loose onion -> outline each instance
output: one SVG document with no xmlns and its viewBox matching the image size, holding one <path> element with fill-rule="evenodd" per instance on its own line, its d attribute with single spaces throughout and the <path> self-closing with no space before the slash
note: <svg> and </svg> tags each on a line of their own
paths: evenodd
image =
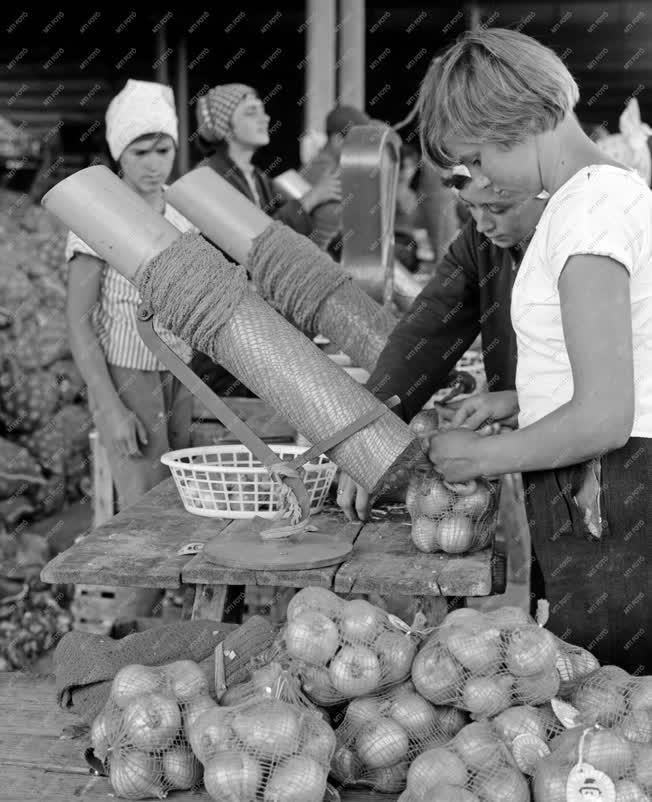
<svg viewBox="0 0 652 802">
<path fill-rule="evenodd" d="M 259 755 L 269 758 L 290 755 L 296 752 L 299 742 L 300 722 L 292 707 L 288 704 L 275 700 L 270 700 L 257 703 L 246 710 L 238 711 L 233 718 L 232 727 L 236 735 L 251 749 Z"/>
<path fill-rule="evenodd" d="M 206 764 L 204 771 L 204 783 L 206 790 L 215 802 L 241 802 L 256 799 L 257 790 L 262 780 L 262 770 L 260 764 L 254 759 L 245 753 L 232 751 L 225 751 L 217 754 Z"/>
<path fill-rule="evenodd" d="M 513 678 L 509 676 L 500 676 L 496 677 L 471 677 L 464 686 L 462 703 L 465 709 L 475 717 L 480 718 L 494 716 L 509 707 L 511 703 L 511 693 L 513 682 Z"/>
<path fill-rule="evenodd" d="M 437 732 L 437 715 L 434 706 L 418 694 L 414 693 L 404 695 L 392 703 L 388 713 L 389 717 L 402 726 L 411 738 L 422 739 L 428 736 L 434 736 Z"/>
<path fill-rule="evenodd" d="M 356 741 L 356 747 L 359 758 L 368 768 L 379 768 L 391 766 L 402 761 L 406 758 L 409 747 L 409 740 L 406 731 L 397 723 L 390 719 L 380 719 L 365 726 L 358 734 Z"/>
<path fill-rule="evenodd" d="M 417 651 L 417 646 L 410 636 L 404 633 L 387 631 L 382 633 L 375 642 L 374 648 L 378 655 L 381 663 L 383 676 L 387 682 L 397 682 L 409 676 L 413 661 Z"/>
<path fill-rule="evenodd" d="M 178 660 L 161 668 L 170 685 L 170 689 L 180 703 L 188 702 L 196 696 L 208 694 L 209 690 L 208 679 L 197 664 L 190 660 Z"/>
<path fill-rule="evenodd" d="M 110 695 L 117 706 L 123 708 L 136 696 L 153 692 L 161 688 L 161 679 L 159 674 L 151 668 L 138 664 L 133 664 L 124 667 L 117 672 L 112 683 Z"/>
<path fill-rule="evenodd" d="M 112 754 L 110 763 L 109 778 L 112 787 L 117 797 L 136 800 L 154 797 L 160 799 L 165 798 L 166 794 L 161 784 L 157 758 L 135 748 Z"/>
<path fill-rule="evenodd" d="M 448 654 L 445 648 L 435 643 L 431 643 L 420 650 L 414 661 L 412 669 L 412 678 L 417 692 L 429 701 L 439 704 L 445 704 L 455 702 L 458 698 L 464 675 L 462 669 L 452 656 Z"/>
<path fill-rule="evenodd" d="M 181 726 L 181 714 L 176 700 L 162 694 L 150 693 L 133 700 L 124 709 L 123 720 L 127 742 L 138 748 L 147 751 L 151 751 L 165 749 L 170 745 L 178 733 Z"/>
<path fill-rule="evenodd" d="M 495 670 L 501 662 L 501 631 L 497 628 L 490 628 L 477 630 L 461 627 L 448 632 L 445 642 L 448 649 L 458 662 L 474 674 L 482 674 L 486 672 Z"/>
<path fill-rule="evenodd" d="M 559 650 L 554 636 L 549 632 L 541 627 L 534 625 L 526 625 L 511 632 L 506 653 L 506 665 L 508 670 L 516 676 L 531 676 L 548 670 L 554 667 L 559 655 Z"/>
<path fill-rule="evenodd" d="M 297 614 L 287 624 L 285 635 L 285 641 L 288 652 L 291 656 L 314 665 L 325 665 L 335 653 L 339 644 L 339 635 L 337 626 L 330 618 L 318 612 L 308 610 Z"/>
<path fill-rule="evenodd" d="M 286 615 L 287 621 L 290 621 L 297 615 L 308 610 L 319 612 L 332 619 L 336 619 L 339 615 L 344 603 L 339 597 L 327 588 L 315 586 L 302 589 L 288 603 Z"/>
<path fill-rule="evenodd" d="M 428 750 L 416 757 L 410 766 L 408 773 L 408 786 L 417 796 L 422 797 L 433 791 L 441 784 L 460 786 L 464 786 L 467 780 L 467 769 L 461 758 L 447 748 L 437 747 Z"/>
<path fill-rule="evenodd" d="M 331 662 L 329 669 L 330 680 L 335 688 L 342 696 L 350 698 L 371 693 L 379 688 L 382 679 L 380 663 L 375 653 L 364 647 L 345 646 L 338 653 Z"/>
<path fill-rule="evenodd" d="M 306 802 L 310 800 L 322 800 L 326 789 L 327 773 L 326 769 L 315 760 L 302 756 L 289 757 L 284 763 L 277 767 L 266 785 L 264 796 L 264 802 Z"/>
<path fill-rule="evenodd" d="M 199 785 L 202 778 L 203 768 L 192 752 L 186 748 L 180 747 L 174 747 L 165 752 L 162 757 L 165 784 L 172 789 L 181 790 L 188 790 Z"/>
<path fill-rule="evenodd" d="M 489 776 L 479 781 L 475 790 L 484 802 L 530 802 L 530 795 L 528 783 L 520 772 L 506 765 Z"/>
</svg>

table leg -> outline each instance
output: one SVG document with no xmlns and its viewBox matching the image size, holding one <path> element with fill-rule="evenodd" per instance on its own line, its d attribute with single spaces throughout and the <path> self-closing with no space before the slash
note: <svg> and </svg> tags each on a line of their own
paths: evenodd
<svg viewBox="0 0 652 802">
<path fill-rule="evenodd" d="M 244 604 L 244 587 L 240 586 L 199 584 L 195 586 L 194 599 L 192 607 L 191 619 L 207 619 L 220 622 L 241 623 Z"/>
</svg>

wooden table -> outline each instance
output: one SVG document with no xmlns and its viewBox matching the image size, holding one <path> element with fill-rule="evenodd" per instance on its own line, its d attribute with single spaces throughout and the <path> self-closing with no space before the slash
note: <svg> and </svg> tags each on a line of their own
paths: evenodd
<svg viewBox="0 0 652 802">
<path fill-rule="evenodd" d="M 48 563 L 40 574 L 44 582 L 166 588 L 188 587 L 193 593 L 192 616 L 221 620 L 227 586 L 250 585 L 297 588 L 315 585 L 330 588 L 339 594 L 370 594 L 395 600 L 411 601 L 412 605 L 423 609 L 431 624 L 436 624 L 446 611 L 448 600 L 482 596 L 503 592 L 500 579 L 504 574 L 504 565 L 491 548 L 466 556 L 421 553 L 412 544 L 407 516 L 390 510 L 378 515 L 369 523 L 349 523 L 339 509 L 333 508 L 313 517 L 312 521 L 324 534 L 339 534 L 350 539 L 354 547 L 351 557 L 341 565 L 300 571 L 258 571 L 228 568 L 211 563 L 201 554 L 181 556 L 178 551 L 189 542 L 205 543 L 229 527 L 229 531 L 247 527 L 248 522 L 204 518 L 186 512 L 171 478 L 147 493 L 137 504 L 115 516 Z"/>
<path fill-rule="evenodd" d="M 112 792 L 107 778 L 90 776 L 82 753 L 90 745 L 88 736 L 85 732 L 76 738 L 71 738 L 69 728 L 64 735 L 63 730 L 81 722 L 77 717 L 60 709 L 55 702 L 54 677 L 40 677 L 23 672 L 0 674 L 0 798 L 5 802 L 70 802 L 78 799 L 84 802 L 109 802 Z M 342 792 L 342 802 L 394 802 L 396 795 L 387 795 L 368 792 Z M 210 802 L 209 794 L 202 792 L 172 792 L 168 798 L 171 802 Z"/>
</svg>

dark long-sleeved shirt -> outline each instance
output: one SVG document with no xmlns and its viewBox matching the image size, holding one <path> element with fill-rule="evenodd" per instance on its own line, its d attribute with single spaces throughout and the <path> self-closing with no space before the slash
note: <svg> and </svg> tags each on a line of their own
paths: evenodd
<svg viewBox="0 0 652 802">
<path fill-rule="evenodd" d="M 297 232 L 303 235 L 310 235 L 313 227 L 310 215 L 297 200 L 286 198 L 275 191 L 269 177 L 262 171 L 254 166 L 252 175 L 262 210 L 273 218 L 287 225 Z M 243 172 L 229 156 L 225 149 L 220 148 L 211 156 L 203 160 L 199 166 L 207 166 L 213 169 L 233 186 L 253 202 L 259 205 Z"/>
<path fill-rule="evenodd" d="M 367 388 L 383 401 L 395 394 L 401 398 L 401 406 L 395 409 L 407 422 L 418 412 L 433 394 L 443 387 L 450 372 L 479 334 L 482 338 L 482 352 L 489 391 L 515 389 L 516 353 L 516 337 L 512 327 L 510 315 L 511 292 L 516 273 L 514 256 L 510 250 L 497 247 L 477 231 L 473 221 L 468 221 L 438 266 L 433 277 L 415 300 L 411 308 L 392 332 L 367 383 Z"/>
</svg>

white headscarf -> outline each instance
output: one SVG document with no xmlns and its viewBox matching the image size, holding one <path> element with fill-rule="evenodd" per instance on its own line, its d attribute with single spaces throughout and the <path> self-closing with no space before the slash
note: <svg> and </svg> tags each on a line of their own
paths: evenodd
<svg viewBox="0 0 652 802">
<path fill-rule="evenodd" d="M 106 138 L 112 157 L 117 161 L 127 146 L 136 139 L 144 135 L 159 133 L 169 135 L 178 146 L 178 124 L 174 101 L 174 95 L 171 88 L 159 83 L 134 80 L 130 79 L 122 91 L 112 99 L 106 113 Z"/>
</svg>

